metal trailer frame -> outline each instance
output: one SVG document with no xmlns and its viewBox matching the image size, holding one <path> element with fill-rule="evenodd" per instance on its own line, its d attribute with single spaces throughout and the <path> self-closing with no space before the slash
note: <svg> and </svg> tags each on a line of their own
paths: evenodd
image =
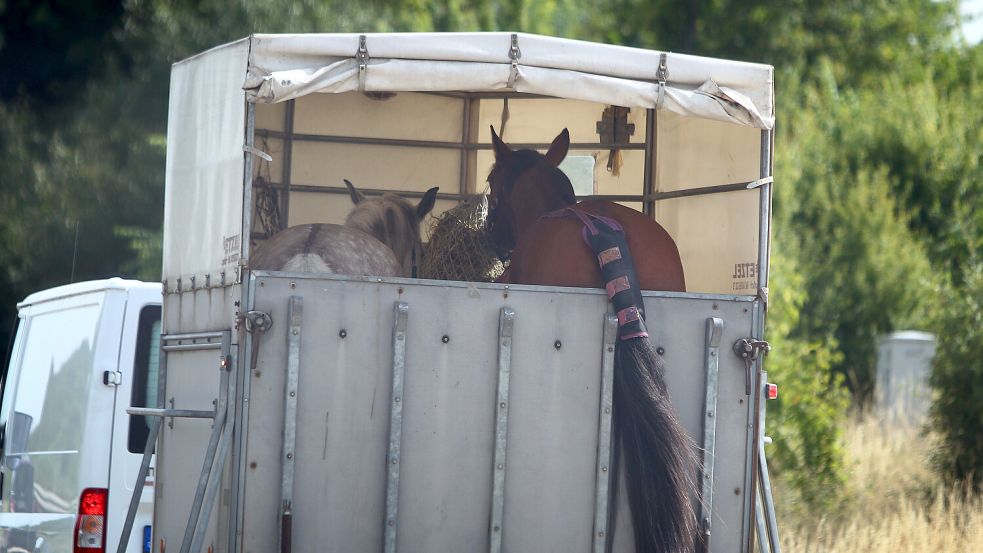
<svg viewBox="0 0 983 553">
<path fill-rule="evenodd" d="M 157 409 L 130 410 L 132 414 L 156 416 L 152 431 L 159 445 L 163 418 L 204 417 L 215 419 L 181 550 L 200 552 L 213 512 L 219 480 L 224 478 L 230 494 L 226 537 L 219 539 L 232 551 L 239 551 L 244 530 L 241 526 L 247 468 L 245 450 L 250 409 L 251 379 L 259 349 L 259 336 L 273 324 L 266 313 L 253 311 L 259 280 L 284 281 L 312 280 L 311 275 L 255 272 L 238 274 L 233 282 L 195 287 L 192 276 L 191 288 L 165 289 L 165 297 L 231 292 L 238 310 L 236 328 L 200 333 L 163 336 Z M 649 109 L 646 116 L 648 130 L 644 144 L 616 145 L 621 149 L 645 149 L 645 182 L 642 195 L 604 197 L 614 201 L 640 201 L 649 214 L 658 200 L 755 188 L 759 189 L 757 294 L 749 295 L 647 293 L 645 297 L 717 302 L 739 302 L 750 307 L 751 326 L 743 345 L 753 348 L 744 352 L 748 386 L 746 416 L 751 427 L 747 434 L 743 517 L 744 539 L 740 545 L 740 553 L 748 553 L 753 547 L 753 532 L 757 530 L 759 551 L 780 552 L 764 450 L 764 401 L 763 340 L 768 297 L 774 130 L 760 131 L 759 180 L 668 192 L 654 193 L 650 176 L 655 164 L 656 111 Z M 530 98 L 535 96 L 510 93 L 435 93 L 465 98 L 462 143 L 433 143 L 424 141 L 357 139 L 346 137 L 300 135 L 293 132 L 293 101 L 286 106 L 286 132 L 256 131 L 256 105 L 247 102 L 243 170 L 242 236 L 249 237 L 253 226 L 253 156 L 262 156 L 253 140 L 259 136 L 283 139 L 285 146 L 284 183 L 269 183 L 281 191 L 312 191 L 290 182 L 291 145 L 297 140 L 458 148 L 462 156 L 460 190 L 455 194 L 441 194 L 442 199 L 462 199 L 466 190 L 468 153 L 492 146 L 468 142 L 471 98 L 512 97 Z M 202 349 L 221 349 L 219 396 L 214 410 L 168 409 L 164 406 L 168 354 Z M 704 345 L 704 395 L 702 429 L 703 465 L 704 501 L 700 508 L 700 523 L 707 534 L 707 550 L 711 549 L 714 468 L 718 397 L 716 387 L 719 362 L 731 344 L 720 342 L 722 322 L 719 317 L 707 317 Z M 592 551 L 610 551 L 612 546 L 605 511 L 614 486 L 608 479 L 612 452 L 610 446 L 610 360 L 606 356 L 601 364 L 603 373 L 598 439 Z M 514 311 L 504 306 L 500 311 L 494 467 L 507 463 L 506 434 L 510 410 L 509 391 Z M 392 378 L 389 457 L 393 462 L 387 478 L 384 551 L 396 551 L 399 478 L 402 379 Z M 284 420 L 296 417 L 296 397 L 304 298 L 293 295 L 290 300 L 287 371 L 288 383 L 284 390 Z M 278 541 L 282 550 L 290 550 L 294 468 L 293 441 L 297 427 L 285 423 L 280 484 L 281 522 Z M 493 473 L 489 551 L 501 551 L 505 471 Z M 405 359 L 406 305 L 394 305 L 392 374 L 400 374 Z M 373 282 L 382 286 L 472 286 L 466 283 L 380 279 Z M 512 286 L 516 292 L 591 294 L 597 291 L 548 287 Z M 152 448 L 148 445 L 138 484 L 144 481 Z M 606 316 L 603 344 L 611 344 L 611 318 Z M 364 284 L 365 277 L 335 277 L 330 280 Z M 510 286 L 490 285 L 481 287 L 509 294 Z M 242 258 L 249 258 L 249 240 L 242 241 Z M 319 192 L 338 193 L 343 189 L 309 187 Z M 282 205 L 284 220 L 289 211 L 289 193 Z M 594 148 L 606 146 L 593 143 L 571 145 Z M 543 148 L 547 144 L 520 144 L 524 147 Z M 124 534 L 130 531 L 133 519 L 129 515 Z M 226 462 L 231 451 L 233 463 Z"/>
</svg>

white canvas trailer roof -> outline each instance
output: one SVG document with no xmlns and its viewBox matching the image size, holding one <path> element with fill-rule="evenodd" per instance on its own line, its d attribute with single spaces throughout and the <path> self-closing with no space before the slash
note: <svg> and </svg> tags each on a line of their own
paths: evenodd
<svg viewBox="0 0 983 553">
<path fill-rule="evenodd" d="M 612 104 L 629 107 L 663 109 L 688 116 L 696 116 L 766 129 L 773 127 L 773 69 L 766 65 L 729 61 L 534 35 L 505 33 L 400 33 L 372 35 L 344 34 L 288 35 L 252 35 L 245 87 L 255 102 L 281 102 L 314 92 L 381 91 L 499 91 L 507 88 L 521 92 Z M 660 66 L 665 68 L 665 78 L 660 78 Z M 517 62 L 513 75 L 512 58 Z M 364 61 L 357 56 L 364 51 Z"/>
<path fill-rule="evenodd" d="M 504 124 L 511 108 L 508 141 L 536 148 L 566 125 L 574 136 L 571 154 L 586 162 L 595 186 L 585 194 L 606 196 L 652 214 L 674 236 L 683 258 L 689 290 L 755 295 L 766 280 L 769 193 L 741 192 L 741 185 L 770 175 L 770 130 L 774 123 L 773 67 L 768 66 L 532 35 L 507 33 L 255 35 L 218 47 L 173 65 L 171 80 L 165 202 L 163 278 L 166 292 L 224 286 L 239 282 L 254 232 L 255 180 L 265 167 L 292 207 L 283 224 L 343 221 L 341 176 L 365 187 L 415 193 L 438 184 L 445 195 L 450 180 L 461 182 L 454 199 L 443 195 L 438 212 L 465 194 L 478 193 L 491 159 L 487 124 Z M 610 151 L 594 128 L 601 111 L 608 105 L 632 108 L 627 123 L 638 129 L 622 150 L 626 170 L 605 173 L 600 157 Z M 372 103 L 361 93 L 400 93 L 399 101 Z M 689 198 L 694 187 L 728 193 Z M 262 158 L 243 153 L 254 146 L 271 154 Z M 534 107 L 523 98 L 545 98 Z M 395 149 L 396 140 L 413 143 Z M 386 164 L 372 162 L 386 155 Z"/>
</svg>

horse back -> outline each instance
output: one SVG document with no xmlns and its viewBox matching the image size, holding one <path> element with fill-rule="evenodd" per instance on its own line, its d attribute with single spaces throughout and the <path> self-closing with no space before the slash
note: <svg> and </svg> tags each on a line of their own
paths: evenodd
<svg viewBox="0 0 983 553">
<path fill-rule="evenodd" d="M 298 272 L 385 276 L 400 276 L 403 271 L 392 250 L 374 237 L 357 229 L 331 224 L 307 224 L 294 226 L 279 232 L 257 246 L 250 263 L 252 269 Z"/>
<path fill-rule="evenodd" d="M 550 217 L 538 220 L 519 240 L 513 252 L 507 278 L 509 282 L 528 284 L 583 287 L 604 287 L 597 260 L 582 236 L 583 225 L 578 219 L 569 217 Z M 612 202 L 597 200 L 588 200 L 574 205 L 573 208 L 594 215 L 612 218 L 620 223 L 626 232 L 629 248 L 633 256 L 641 288 L 647 290 L 685 291 L 685 278 L 677 246 L 667 231 L 655 221 L 642 213 Z"/>
</svg>

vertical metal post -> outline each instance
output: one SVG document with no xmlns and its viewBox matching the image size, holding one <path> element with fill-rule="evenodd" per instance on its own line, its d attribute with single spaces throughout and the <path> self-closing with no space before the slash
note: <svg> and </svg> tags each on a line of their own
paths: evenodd
<svg viewBox="0 0 983 553">
<path fill-rule="evenodd" d="M 497 396 L 496 409 L 495 446 L 493 464 L 493 480 L 490 538 L 489 551 L 493 553 L 500 553 L 502 546 L 504 507 L 504 494 L 506 470 L 507 437 L 512 343 L 515 313 L 510 307 L 502 307 L 500 313 Z"/>
<path fill-rule="evenodd" d="M 408 323 L 408 304 L 404 302 L 396 302 L 394 312 L 393 337 L 393 362 L 391 414 L 389 435 L 390 439 L 387 459 L 388 475 L 386 487 L 386 513 L 384 531 L 384 553 L 396 553 L 398 503 L 401 431 L 402 427 L 402 409 L 403 381 L 405 368 L 406 334 Z"/>
<path fill-rule="evenodd" d="M 610 521 L 609 513 L 610 483 L 612 452 L 612 429 L 614 354 L 617 338 L 617 316 L 607 314 L 604 321 L 601 363 L 601 376 L 596 474 L 593 544 L 592 553 L 606 553 L 609 534 L 608 526 Z"/>
<path fill-rule="evenodd" d="M 232 477 L 230 486 L 233 491 L 229 508 L 229 542 L 228 553 L 237 553 L 241 552 L 243 515 L 242 508 L 245 495 L 245 475 L 247 474 L 246 435 L 249 417 L 249 400 L 251 388 L 251 377 L 254 360 L 250 354 L 254 341 L 260 339 L 262 333 L 245 331 L 240 334 L 242 340 L 238 351 L 244 354 L 236 356 L 236 368 L 238 372 L 239 384 L 235 400 L 237 404 L 237 414 L 233 442 L 235 446 L 233 457 Z M 257 287 L 255 278 L 249 278 L 242 286 L 240 292 L 245 307 L 241 312 L 247 312 L 254 309 Z"/>
<path fill-rule="evenodd" d="M 470 141 L 471 115 L 471 100 L 470 96 L 463 97 L 462 116 L 462 124 L 461 147 L 459 160 L 460 164 L 459 181 L 459 193 L 462 198 L 467 194 L 468 166 L 469 150 L 467 146 Z"/>
<path fill-rule="evenodd" d="M 248 259 L 250 254 L 249 247 L 253 221 L 253 189 L 252 185 L 254 156 L 252 152 L 254 146 L 255 130 L 255 104 L 246 101 L 246 117 L 245 142 L 246 150 L 244 154 L 243 191 L 242 223 L 240 239 L 241 256 L 235 282 L 240 283 L 243 276 L 241 268 Z"/>
<path fill-rule="evenodd" d="M 281 521 L 278 548 L 282 553 L 291 551 L 292 523 L 292 503 L 294 484 L 297 406 L 297 400 L 299 380 L 299 368 L 303 311 L 303 298 L 299 296 L 291 296 L 288 303 L 287 358 L 287 368 L 284 392 L 284 422 L 281 461 Z"/>
<path fill-rule="evenodd" d="M 759 229 L 758 252 L 758 287 L 759 291 L 767 290 L 768 284 L 770 252 L 770 234 L 772 191 L 773 183 L 766 183 L 759 188 Z M 771 177 L 772 169 L 772 145 L 773 131 L 763 130 L 760 134 L 760 162 L 759 178 Z"/>
<path fill-rule="evenodd" d="M 704 551 L 710 551 L 713 492 L 713 478 L 718 387 L 719 347 L 724 321 L 719 318 L 711 317 L 706 319 L 705 350 L 705 392 L 703 430 L 700 516 L 699 521 L 704 540 Z"/>
<path fill-rule="evenodd" d="M 283 194 L 281 200 L 281 227 L 285 228 L 289 227 L 290 199 L 290 191 L 292 175 L 292 152 L 294 129 L 294 120 L 296 100 L 291 100 L 286 102 L 284 128 L 285 126 L 283 161 L 282 175 L 283 187 Z"/>
<path fill-rule="evenodd" d="M 643 213 L 654 218 L 654 200 L 650 199 L 655 187 L 654 179 L 657 171 L 655 166 L 657 157 L 656 148 L 657 121 L 656 117 L 656 113 L 654 109 L 646 109 L 646 142 L 644 166 L 643 189 Z"/>
</svg>

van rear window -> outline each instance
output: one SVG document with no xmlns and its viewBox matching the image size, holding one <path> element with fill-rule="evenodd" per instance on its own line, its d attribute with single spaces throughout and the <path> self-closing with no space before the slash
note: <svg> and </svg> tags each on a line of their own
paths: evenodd
<svg viewBox="0 0 983 553">
<path fill-rule="evenodd" d="M 131 405 L 135 407 L 158 407 L 158 376 L 160 349 L 161 317 L 161 308 L 158 304 L 145 307 L 141 310 L 134 363 L 134 378 Z M 128 452 L 143 454 L 149 434 L 151 419 L 143 416 L 131 416 L 128 438 Z"/>
</svg>

